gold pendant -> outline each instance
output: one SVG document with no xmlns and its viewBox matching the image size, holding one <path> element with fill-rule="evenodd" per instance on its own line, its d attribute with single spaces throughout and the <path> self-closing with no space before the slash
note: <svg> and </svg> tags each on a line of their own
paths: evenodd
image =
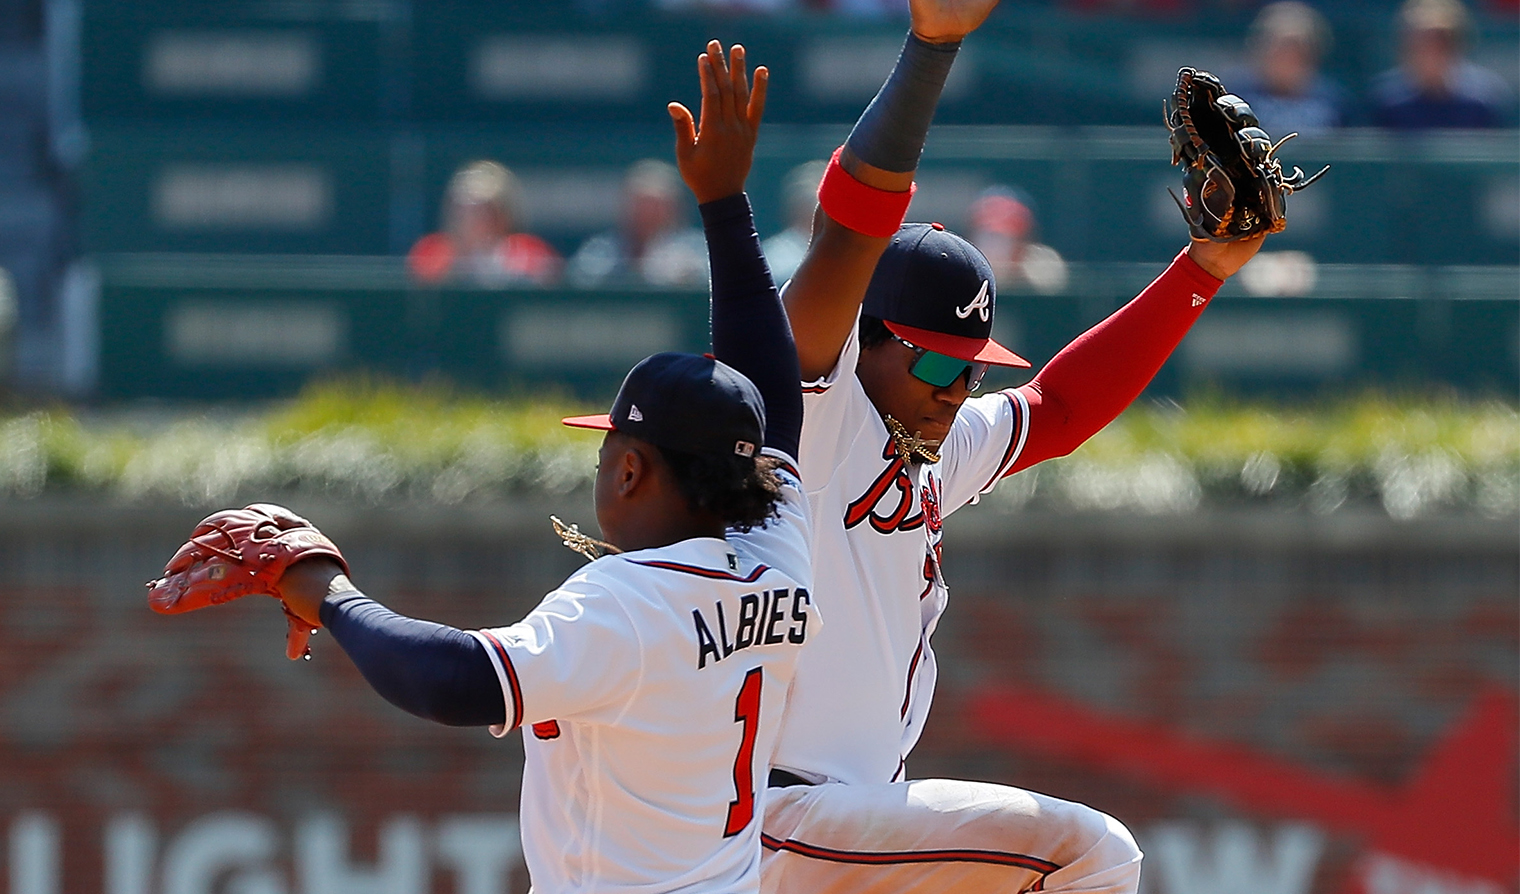
<svg viewBox="0 0 1520 894">
<path fill-rule="evenodd" d="M 940 456 L 937 450 L 941 443 L 940 441 L 923 439 L 917 431 L 910 435 L 902 424 L 890 415 L 884 415 L 884 421 L 893 440 L 899 456 L 905 463 L 925 462 L 934 463 L 940 462 Z"/>
<path fill-rule="evenodd" d="M 577 524 L 566 524 L 556 516 L 551 515 L 550 519 L 556 535 L 560 537 L 565 546 L 581 554 L 593 562 L 604 555 L 621 553 L 622 551 L 610 543 L 594 538 L 581 532 Z"/>
</svg>

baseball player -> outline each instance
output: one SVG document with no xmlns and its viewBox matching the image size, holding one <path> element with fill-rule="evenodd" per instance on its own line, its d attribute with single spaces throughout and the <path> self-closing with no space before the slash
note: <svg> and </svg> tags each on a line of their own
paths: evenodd
<svg viewBox="0 0 1520 894">
<path fill-rule="evenodd" d="M 258 505 L 213 515 L 201 524 L 152 587 L 150 603 L 161 612 L 186 611 L 256 592 L 276 595 L 293 621 L 287 653 L 299 658 L 313 629 L 325 625 L 375 690 L 400 708 L 444 724 L 487 726 L 496 737 L 526 725 L 521 821 L 525 858 L 537 892 L 755 892 L 760 879 L 760 814 L 768 794 L 765 777 L 798 655 L 822 627 L 810 584 L 808 516 L 793 462 L 802 414 L 795 353 L 742 190 L 764 101 L 765 71 L 750 94 L 740 53 L 731 69 L 715 47 L 700 62 L 704 99 L 700 131 L 684 108 L 671 112 L 686 129 L 677 154 L 725 264 L 713 284 L 713 325 L 724 334 L 743 327 L 745 345 L 714 337 L 719 357 L 667 353 L 645 359 L 629 373 L 608 415 L 566 419 L 568 425 L 605 430 L 593 495 L 606 554 L 576 572 L 517 624 L 466 631 L 397 615 L 356 590 L 337 548 L 306 521 L 278 507 Z"/>
<path fill-rule="evenodd" d="M 1195 241 L 1136 299 L 1065 348 L 1027 386 L 971 398 L 988 367 L 1030 365 L 991 337 L 996 294 L 993 272 L 977 249 L 937 224 L 902 224 L 928 124 L 961 39 L 988 15 L 994 0 L 912 0 L 912 29 L 894 71 L 831 162 L 819 189 L 820 207 L 808 253 L 784 293 L 804 380 L 805 415 L 799 460 L 813 513 L 814 591 L 830 623 L 802 656 L 770 779 L 773 790 L 764 820 L 764 891 L 789 894 L 1046 891 L 1115 894 L 1137 890 L 1141 853 L 1122 823 L 1090 807 L 1004 786 L 964 781 L 907 779 L 906 761 L 927 720 L 936 677 L 932 635 L 948 600 L 940 549 L 943 519 L 1017 471 L 1071 451 L 1120 413 L 1144 388 L 1222 283 L 1259 249 L 1261 239 L 1225 244 Z"/>
</svg>

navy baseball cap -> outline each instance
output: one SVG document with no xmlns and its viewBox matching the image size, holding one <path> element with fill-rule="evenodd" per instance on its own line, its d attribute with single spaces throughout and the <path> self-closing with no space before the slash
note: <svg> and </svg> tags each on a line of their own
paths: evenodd
<svg viewBox="0 0 1520 894">
<path fill-rule="evenodd" d="M 608 414 L 564 418 L 563 424 L 574 427 L 620 432 L 671 450 L 705 456 L 734 455 L 754 457 L 763 442 L 765 419 L 763 399 L 755 385 L 742 373 L 710 356 L 670 352 L 652 355 L 635 366 L 626 377 Z"/>
<path fill-rule="evenodd" d="M 910 223 L 902 226 L 889 244 L 878 263 L 864 298 L 863 313 L 880 318 L 892 333 L 918 347 L 961 360 L 1013 367 L 1028 367 L 1032 364 L 992 339 L 995 292 L 994 274 L 987 260 L 975 246 L 938 224 Z"/>
</svg>

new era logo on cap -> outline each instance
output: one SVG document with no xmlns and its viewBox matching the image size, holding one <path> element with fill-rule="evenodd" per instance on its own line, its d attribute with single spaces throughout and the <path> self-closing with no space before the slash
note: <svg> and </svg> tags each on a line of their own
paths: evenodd
<svg viewBox="0 0 1520 894">
<path fill-rule="evenodd" d="M 644 417 L 642 412 L 637 405 L 631 405 L 628 414 L 629 421 L 639 422 L 643 421 Z"/>
</svg>

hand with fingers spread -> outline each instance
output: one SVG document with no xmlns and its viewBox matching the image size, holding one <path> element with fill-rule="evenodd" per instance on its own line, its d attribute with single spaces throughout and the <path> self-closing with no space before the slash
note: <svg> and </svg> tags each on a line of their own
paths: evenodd
<svg viewBox="0 0 1520 894">
<path fill-rule="evenodd" d="M 986 19 L 997 4 L 998 0 L 909 0 L 912 32 L 928 43 L 945 43 L 958 41 L 979 27 Z"/>
<path fill-rule="evenodd" d="M 677 164 L 683 179 L 700 205 L 742 192 L 751 163 L 764 107 L 769 73 L 765 66 L 755 69 L 752 88 L 747 73 L 744 47 L 732 45 L 726 60 L 720 41 L 712 40 L 698 60 L 698 71 L 702 93 L 700 118 L 695 120 L 689 108 L 673 101 L 667 106 L 675 130 Z"/>
</svg>

